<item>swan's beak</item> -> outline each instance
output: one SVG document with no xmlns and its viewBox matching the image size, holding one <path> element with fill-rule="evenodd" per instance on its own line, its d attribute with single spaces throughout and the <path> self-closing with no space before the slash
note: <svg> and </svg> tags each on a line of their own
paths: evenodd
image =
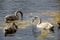
<svg viewBox="0 0 60 40">
<path fill-rule="evenodd" d="M 54 33 L 54 26 L 50 28 L 50 31 Z"/>
</svg>

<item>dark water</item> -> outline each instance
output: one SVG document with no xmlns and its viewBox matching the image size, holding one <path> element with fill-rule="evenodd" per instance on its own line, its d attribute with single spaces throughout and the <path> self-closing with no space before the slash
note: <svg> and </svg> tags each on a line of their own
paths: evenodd
<svg viewBox="0 0 60 40">
<path fill-rule="evenodd" d="M 40 12 L 44 12 L 49 10 L 50 11 L 60 10 L 60 4 L 58 3 L 58 0 L 0 0 L 0 24 L 3 24 L 4 21 L 4 17 L 9 14 L 13 14 L 17 9 L 21 10 L 24 13 L 24 15 L 26 15 L 26 16 L 24 16 L 24 19 L 26 19 L 27 18 L 28 19 L 29 17 L 28 16 L 31 16 L 29 15 L 31 12 L 33 15 L 32 16 L 36 16 L 36 15 L 45 20 L 47 20 L 47 18 L 51 18 L 50 16 L 40 16 L 39 14 L 40 14 Z M 25 29 L 18 29 L 17 33 L 12 36 L 4 37 L 4 34 L 3 34 L 2 29 L 0 29 L 0 40 L 39 40 L 33 36 L 30 27 Z M 51 33 L 46 36 L 43 40 L 56 40 L 59 39 L 60 36 L 57 36 L 57 34 L 60 35 L 60 32 L 55 29 L 56 33 Z M 52 17 L 53 19 L 54 17 Z M 28 15 L 28 16 L 27 15 Z"/>
</svg>

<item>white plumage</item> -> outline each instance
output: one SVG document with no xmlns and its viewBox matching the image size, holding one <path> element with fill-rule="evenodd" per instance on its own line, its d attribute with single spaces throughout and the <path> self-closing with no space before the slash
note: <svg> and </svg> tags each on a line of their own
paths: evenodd
<svg viewBox="0 0 60 40">
<path fill-rule="evenodd" d="M 37 26 L 37 28 L 44 29 L 48 30 L 49 29 L 54 26 L 50 23 L 46 22 L 41 22 L 43 23 L 38 23 Z"/>
<path fill-rule="evenodd" d="M 47 22 L 42 22 L 41 18 L 40 20 L 39 18 L 39 22 L 37 21 L 38 17 L 34 17 L 33 22 L 37 22 L 36 27 L 39 31 L 48 30 L 54 32 L 54 28 L 53 30 L 54 27 L 51 23 Z"/>
</svg>

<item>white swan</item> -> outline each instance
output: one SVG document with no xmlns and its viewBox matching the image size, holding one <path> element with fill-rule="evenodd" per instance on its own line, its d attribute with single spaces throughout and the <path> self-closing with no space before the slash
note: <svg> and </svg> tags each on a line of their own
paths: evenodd
<svg viewBox="0 0 60 40">
<path fill-rule="evenodd" d="M 41 31 L 44 30 L 48 30 L 54 32 L 54 28 L 53 30 L 54 27 L 51 23 L 47 22 L 42 22 L 41 18 L 39 22 L 38 23 L 37 25 L 36 23 L 36 28 Z M 39 17 L 34 17 L 33 21 L 31 22 L 38 21 L 36 19 Z"/>
<path fill-rule="evenodd" d="M 13 22 L 11 26 L 9 26 L 7 25 L 3 30 L 4 35 L 7 36 L 8 34 L 12 34 L 16 32 L 18 28 L 18 26 L 14 23 Z"/>
<path fill-rule="evenodd" d="M 19 13 L 21 14 L 21 20 L 23 20 L 23 13 L 21 11 L 17 10 L 15 13 L 15 15 L 9 15 L 5 16 L 5 20 L 7 24 L 9 22 L 7 21 L 12 21 L 19 20 L 18 12 Z"/>
</svg>

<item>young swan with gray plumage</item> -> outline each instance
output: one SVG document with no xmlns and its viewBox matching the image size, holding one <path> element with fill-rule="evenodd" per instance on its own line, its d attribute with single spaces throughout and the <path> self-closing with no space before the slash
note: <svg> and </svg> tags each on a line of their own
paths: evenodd
<svg viewBox="0 0 60 40">
<path fill-rule="evenodd" d="M 12 21 L 19 20 L 18 12 L 19 13 L 21 14 L 21 20 L 23 20 L 23 13 L 21 11 L 17 10 L 15 13 L 15 15 L 9 15 L 5 16 L 5 20 L 7 24 L 9 22 L 7 21 Z"/>
<path fill-rule="evenodd" d="M 36 23 L 36 28 L 41 31 L 44 30 L 48 30 L 52 32 L 54 32 L 54 27 L 51 23 L 47 22 L 42 22 L 41 18 L 39 22 L 38 23 L 37 25 Z M 35 20 L 38 21 L 36 19 L 39 17 L 34 17 L 33 21 L 31 22 L 34 22 Z M 34 31 L 33 29 L 32 31 Z"/>
<path fill-rule="evenodd" d="M 58 26 L 58 29 L 60 29 L 60 22 L 57 22 Z"/>
<path fill-rule="evenodd" d="M 14 23 L 11 24 L 13 25 L 5 27 L 3 30 L 5 36 L 8 36 L 6 35 L 11 34 L 16 33 L 16 32 L 18 28 L 18 26 Z"/>
</svg>

